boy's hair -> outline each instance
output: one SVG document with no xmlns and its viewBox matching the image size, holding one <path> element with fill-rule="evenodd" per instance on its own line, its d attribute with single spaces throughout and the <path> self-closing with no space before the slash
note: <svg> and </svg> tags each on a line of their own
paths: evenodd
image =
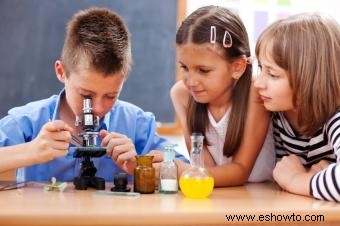
<svg viewBox="0 0 340 226">
<path fill-rule="evenodd" d="M 223 53 L 223 56 L 226 61 L 231 62 L 245 56 L 250 57 L 250 50 L 247 32 L 240 18 L 236 14 L 225 8 L 216 6 L 206 6 L 198 9 L 185 19 L 177 31 L 176 40 L 177 46 L 188 43 L 201 44 L 210 43 L 211 35 L 211 26 L 216 26 L 216 44 Z M 248 102 L 252 76 L 252 69 L 251 65 L 247 65 L 245 72 L 236 83 L 232 92 L 232 107 L 223 150 L 223 155 L 230 157 L 239 148 L 243 135 L 247 113 Z M 209 122 L 207 111 L 207 104 L 197 103 L 191 96 L 189 99 L 189 105 L 187 113 L 187 121 L 189 132 L 198 132 L 205 135 Z M 229 31 L 232 41 L 232 46 L 228 48 L 223 47 L 223 39 L 226 31 Z M 205 144 L 209 146 L 209 141 L 205 140 Z"/>
<path fill-rule="evenodd" d="M 340 28 L 336 21 L 330 18 L 318 14 L 302 13 L 304 14 L 295 15 L 285 19 L 277 21 L 267 28 L 260 36 L 256 45 L 256 52 L 257 58 L 261 53 L 268 54 L 273 59 L 276 64 L 287 72 L 290 85 L 293 92 L 293 103 L 297 110 L 298 118 L 298 123 L 301 128 L 302 134 L 306 136 L 311 136 L 316 133 L 339 108 L 340 88 L 339 62 L 340 56 Z"/>
<path fill-rule="evenodd" d="M 86 10 L 77 12 L 69 22 L 67 28 L 66 36 L 62 52 L 61 60 L 66 72 L 66 76 L 69 76 L 70 72 L 74 71 L 76 72 L 83 67 L 87 69 L 91 69 L 104 74 L 104 76 L 108 76 L 114 73 L 121 72 L 123 76 L 127 76 L 130 70 L 132 61 L 131 56 L 131 52 L 130 35 L 127 27 L 121 17 L 111 10 L 104 8 L 91 8 Z"/>
</svg>

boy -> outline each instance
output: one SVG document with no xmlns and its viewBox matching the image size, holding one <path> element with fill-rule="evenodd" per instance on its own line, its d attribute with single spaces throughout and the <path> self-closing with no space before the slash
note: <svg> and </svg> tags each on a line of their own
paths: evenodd
<svg viewBox="0 0 340 226">
<path fill-rule="evenodd" d="M 98 170 L 96 176 L 112 181 L 114 174 L 121 169 L 132 175 L 136 163 L 135 155 L 143 155 L 153 149 L 160 149 L 160 144 L 166 141 L 155 134 L 155 120 L 154 116 L 131 104 L 118 100 L 118 98 L 131 67 L 131 57 L 130 36 L 127 28 L 122 19 L 109 9 L 92 8 L 76 13 L 68 24 L 66 37 L 62 52 L 61 60 L 55 61 L 55 70 L 58 80 L 64 84 L 65 88 L 57 95 L 19 107 L 10 110 L 7 116 L 0 120 L 0 172 L 16 168 L 20 168 L 17 172 L 17 181 L 48 181 L 53 176 L 62 181 L 72 181 L 78 174 L 81 160 L 73 158 L 72 154 L 68 152 L 69 144 L 74 145 L 73 137 L 80 132 L 81 128 L 74 125 L 76 116 L 82 116 L 82 106 L 84 97 L 91 97 L 94 114 L 100 118 L 100 134 L 102 138 L 101 145 L 107 147 L 108 156 L 92 159 Z"/>
</svg>

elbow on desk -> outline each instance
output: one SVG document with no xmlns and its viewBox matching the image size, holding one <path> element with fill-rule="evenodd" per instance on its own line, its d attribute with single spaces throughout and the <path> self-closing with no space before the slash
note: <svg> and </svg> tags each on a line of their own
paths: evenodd
<svg viewBox="0 0 340 226">
<path fill-rule="evenodd" d="M 220 187 L 239 186 L 243 185 L 247 182 L 250 175 L 250 172 L 246 172 L 246 170 L 245 169 L 231 170 L 229 172 L 225 172 L 225 170 L 219 170 L 215 171 L 214 169 L 209 169 L 209 171 L 214 178 L 214 187 Z"/>
</svg>

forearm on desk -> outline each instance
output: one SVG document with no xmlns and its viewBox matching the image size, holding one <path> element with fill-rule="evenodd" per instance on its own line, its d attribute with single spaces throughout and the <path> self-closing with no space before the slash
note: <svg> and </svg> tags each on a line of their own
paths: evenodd
<svg viewBox="0 0 340 226">
<path fill-rule="evenodd" d="M 340 180 L 338 175 L 340 175 L 340 166 L 335 163 L 334 163 L 330 165 L 325 169 L 319 172 L 310 178 L 310 189 L 308 192 L 308 194 L 318 199 L 340 202 L 340 194 L 339 190 L 340 184 Z"/>
<path fill-rule="evenodd" d="M 184 162 L 183 160 L 179 159 L 176 158 L 175 161 L 177 165 L 178 169 L 178 179 L 184 171 L 190 167 L 190 163 Z"/>
<path fill-rule="evenodd" d="M 209 173 L 214 179 L 215 188 L 216 187 L 236 186 L 244 184 L 249 176 L 249 172 L 247 173 L 245 169 L 240 165 L 236 163 L 231 163 L 219 166 L 214 166 L 206 167 Z M 176 163 L 178 167 L 178 175 L 180 176 L 186 169 L 190 168 L 190 164 L 182 162 L 181 160 L 177 159 L 176 158 Z"/>
<path fill-rule="evenodd" d="M 20 144 L 11 146 L 1 147 L 0 150 L 0 172 L 11 170 L 22 167 L 29 166 L 35 164 L 35 157 L 31 153 L 29 150 L 32 148 L 30 143 L 23 143 L 25 144 Z"/>
</svg>

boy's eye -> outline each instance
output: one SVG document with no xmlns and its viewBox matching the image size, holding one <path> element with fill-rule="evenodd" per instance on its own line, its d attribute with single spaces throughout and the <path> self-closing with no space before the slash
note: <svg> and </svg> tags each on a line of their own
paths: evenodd
<svg viewBox="0 0 340 226">
<path fill-rule="evenodd" d="M 84 98 L 92 98 L 92 95 L 88 94 L 79 94 Z"/>
<path fill-rule="evenodd" d="M 113 100 L 117 98 L 117 96 L 107 96 L 108 99 L 112 99 Z"/>
</svg>

